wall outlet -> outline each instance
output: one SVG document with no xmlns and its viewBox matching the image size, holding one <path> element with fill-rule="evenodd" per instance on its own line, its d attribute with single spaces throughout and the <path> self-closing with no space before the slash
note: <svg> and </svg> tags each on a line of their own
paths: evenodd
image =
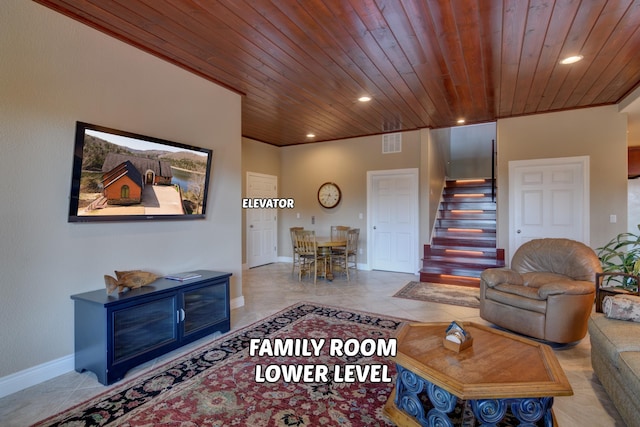
<svg viewBox="0 0 640 427">
<path fill-rule="evenodd" d="M 299 219 L 300 219 L 301 216 L 300 213 L 296 213 L 296 218 Z"/>
<path fill-rule="evenodd" d="M 610 217 L 610 223 L 617 223 L 617 215 L 613 214 L 611 214 Z"/>
<path fill-rule="evenodd" d="M 362 220 L 363 218 L 363 213 L 359 213 L 359 219 Z"/>
<path fill-rule="evenodd" d="M 315 224 L 315 216 L 311 216 L 311 223 L 312 225 Z"/>
</svg>

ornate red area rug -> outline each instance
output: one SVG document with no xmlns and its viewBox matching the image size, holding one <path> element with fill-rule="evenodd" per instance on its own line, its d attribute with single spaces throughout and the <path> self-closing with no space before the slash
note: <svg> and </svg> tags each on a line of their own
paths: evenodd
<svg viewBox="0 0 640 427">
<path fill-rule="evenodd" d="M 190 353 L 118 386 L 99 396 L 41 422 L 38 426 L 266 426 L 382 426 L 393 425 L 383 414 L 383 407 L 394 386 L 396 369 L 386 356 L 394 340 L 389 340 L 405 322 L 400 319 L 308 303 L 300 303 L 254 324 L 227 334 Z"/>
</svg>

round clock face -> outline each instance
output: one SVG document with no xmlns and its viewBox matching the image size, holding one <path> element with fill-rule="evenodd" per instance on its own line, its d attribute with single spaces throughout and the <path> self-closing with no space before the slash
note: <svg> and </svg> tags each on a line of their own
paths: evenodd
<svg viewBox="0 0 640 427">
<path fill-rule="evenodd" d="M 326 208 L 332 208 L 336 206 L 340 202 L 341 196 L 341 192 L 339 188 L 335 183 L 328 182 L 321 185 L 318 191 L 318 200 L 321 205 Z"/>
</svg>

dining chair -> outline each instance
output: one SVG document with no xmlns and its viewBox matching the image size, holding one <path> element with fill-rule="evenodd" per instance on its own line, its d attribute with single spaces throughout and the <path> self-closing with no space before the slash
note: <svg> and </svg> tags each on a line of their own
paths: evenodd
<svg viewBox="0 0 640 427">
<path fill-rule="evenodd" d="M 334 254 L 333 257 L 335 265 L 339 266 L 341 270 L 345 272 L 348 282 L 350 279 L 350 275 L 349 270 L 352 268 L 357 270 L 357 255 L 358 251 L 359 229 L 351 229 L 347 231 L 346 242 L 346 246 L 342 253 Z"/>
<path fill-rule="evenodd" d="M 360 228 L 353 228 L 348 231 L 347 235 L 346 260 L 345 265 L 346 263 L 347 278 L 349 281 L 349 271 L 352 267 L 357 273 L 358 257 L 358 252 L 359 236 Z"/>
<path fill-rule="evenodd" d="M 318 263 L 322 262 L 322 271 L 326 269 L 325 262 L 325 257 L 319 256 L 316 241 L 315 231 L 311 230 L 303 230 L 295 232 L 296 242 L 296 247 L 298 248 L 299 260 L 299 281 L 301 281 L 303 270 L 308 272 L 309 275 L 313 270 L 314 280 L 314 285 L 317 280 Z"/>
<path fill-rule="evenodd" d="M 331 241 L 347 241 L 347 233 L 350 227 L 346 226 L 331 226 L 330 231 L 330 237 Z M 332 250 L 332 254 L 340 255 L 345 252 L 345 247 L 333 247 Z"/>
<path fill-rule="evenodd" d="M 347 236 L 347 232 L 351 228 L 347 226 L 331 226 L 330 233 L 330 237 L 332 241 L 342 240 L 346 240 Z"/>
<path fill-rule="evenodd" d="M 290 234 L 292 246 L 292 275 L 294 274 L 296 266 L 298 266 L 299 268 L 300 259 L 297 248 L 296 243 L 295 233 L 304 229 L 304 227 L 290 227 Z"/>
</svg>

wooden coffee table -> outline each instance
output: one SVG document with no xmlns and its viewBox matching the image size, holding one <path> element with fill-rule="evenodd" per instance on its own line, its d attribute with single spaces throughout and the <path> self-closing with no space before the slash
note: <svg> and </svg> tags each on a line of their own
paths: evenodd
<svg viewBox="0 0 640 427">
<path fill-rule="evenodd" d="M 473 336 L 473 346 L 457 353 L 444 347 L 442 340 L 449 323 L 416 323 L 405 325 L 397 335 L 397 355 L 391 358 L 397 366 L 396 386 L 385 407 L 385 413 L 399 426 L 425 426 L 459 424 L 465 416 L 464 409 L 469 407 L 480 424 L 493 425 L 506 417 L 517 420 L 516 424 L 551 426 L 555 425 L 552 409 L 554 396 L 568 396 L 574 393 L 551 348 L 547 345 L 512 334 L 474 323 L 462 322 L 463 327 Z"/>
</svg>

